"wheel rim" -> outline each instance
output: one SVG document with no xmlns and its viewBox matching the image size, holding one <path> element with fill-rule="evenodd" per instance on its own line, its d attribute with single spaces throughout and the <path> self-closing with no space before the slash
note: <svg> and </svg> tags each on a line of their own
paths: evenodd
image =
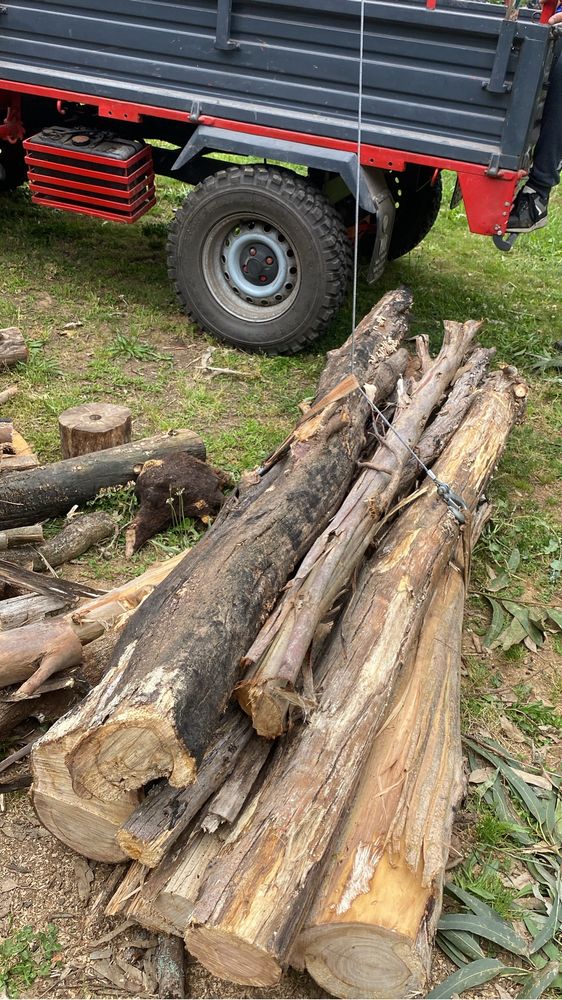
<svg viewBox="0 0 562 1000">
<path fill-rule="evenodd" d="M 203 274 L 210 290 L 218 304 L 232 315 L 253 323 L 269 322 L 283 315 L 293 304 L 300 286 L 302 267 L 296 251 L 284 232 L 263 218 L 243 218 L 232 216 L 222 220 L 209 232 L 202 249 Z"/>
</svg>

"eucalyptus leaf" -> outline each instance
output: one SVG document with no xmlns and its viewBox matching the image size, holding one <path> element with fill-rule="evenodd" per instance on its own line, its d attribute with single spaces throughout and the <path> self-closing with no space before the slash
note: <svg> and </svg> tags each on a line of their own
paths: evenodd
<svg viewBox="0 0 562 1000">
<path fill-rule="evenodd" d="M 542 929 L 536 935 L 530 948 L 530 955 L 538 951 L 554 938 L 556 934 L 560 916 L 560 895 L 558 891 L 553 902 L 551 911 Z M 558 882 L 560 886 L 560 878 Z"/>
<path fill-rule="evenodd" d="M 526 630 L 516 618 L 512 618 L 511 622 L 491 645 L 491 649 L 501 647 L 502 651 L 506 652 L 514 646 L 519 644 L 524 639 L 527 634 Z"/>
<path fill-rule="evenodd" d="M 517 955 L 528 957 L 529 951 L 527 943 L 512 927 L 492 911 L 492 917 L 485 917 L 481 914 L 468 913 L 460 914 L 449 913 L 442 915 L 439 925 L 440 931 L 447 931 L 451 930 L 464 931 L 492 942 L 504 949 Z"/>
<path fill-rule="evenodd" d="M 542 996 L 559 974 L 560 966 L 558 962 L 552 962 L 542 969 L 532 974 L 524 980 L 521 990 L 517 996 L 523 1000 L 533 1000 Z"/>
<path fill-rule="evenodd" d="M 441 951 L 459 968 L 461 968 L 468 963 L 469 959 L 453 945 L 449 942 L 448 935 L 439 933 L 437 935 L 436 942 Z"/>
<path fill-rule="evenodd" d="M 518 568 L 520 564 L 521 558 L 520 552 L 518 548 L 514 548 L 511 553 L 509 557 L 507 565 L 509 570 L 514 573 Z"/>
<path fill-rule="evenodd" d="M 503 606 L 508 613 L 520 623 L 527 633 L 527 634 L 539 649 L 544 643 L 544 637 L 541 631 L 531 619 L 527 608 L 512 601 L 503 600 Z"/>
<path fill-rule="evenodd" d="M 491 981 L 501 974 L 505 974 L 506 966 L 500 961 L 496 959 L 484 959 L 470 963 L 451 975 L 447 979 L 428 994 L 428 1000 L 437 1000 L 437 998 L 449 998 L 456 994 L 461 994 L 467 990 Z"/>
<path fill-rule="evenodd" d="M 562 609 L 547 608 L 547 614 L 550 621 L 555 624 L 558 628 L 562 630 Z"/>
<path fill-rule="evenodd" d="M 475 960 L 486 957 L 485 953 L 474 936 L 465 932 L 452 930 L 440 931 L 440 937 L 446 939 L 449 944 L 463 955 L 466 956 L 466 960 L 471 959 Z"/>
<path fill-rule="evenodd" d="M 486 648 L 490 648 L 493 642 L 495 642 L 504 629 L 505 621 L 505 615 L 501 603 L 488 595 L 483 595 L 490 605 L 492 609 L 492 618 L 490 627 L 483 640 L 483 644 Z"/>
<path fill-rule="evenodd" d="M 508 587 L 511 582 L 510 577 L 507 572 L 503 571 L 487 582 L 486 589 L 492 593 L 496 593 Z"/>
</svg>

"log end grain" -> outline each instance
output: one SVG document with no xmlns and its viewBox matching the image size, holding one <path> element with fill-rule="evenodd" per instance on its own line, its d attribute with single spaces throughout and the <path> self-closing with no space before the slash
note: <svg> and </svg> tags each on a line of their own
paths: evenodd
<svg viewBox="0 0 562 1000">
<path fill-rule="evenodd" d="M 274 987 L 281 981 L 282 969 L 278 962 L 266 951 L 237 935 L 224 930 L 215 929 L 200 925 L 186 929 L 185 940 L 189 952 L 196 958 L 213 974 L 223 979 L 240 984 L 263 988 Z"/>
<path fill-rule="evenodd" d="M 410 939 L 399 934 L 369 927 L 364 924 L 347 924 L 343 926 L 335 924 L 307 931 L 305 940 L 300 943 L 307 948 L 303 964 L 306 970 L 320 987 L 338 998 L 367 998 L 371 1000 L 380 1000 L 422 995 L 427 979 L 424 965 Z M 297 956 L 294 964 L 298 967 L 302 964 Z"/>
<path fill-rule="evenodd" d="M 63 459 L 99 451 L 125 444 L 131 441 L 132 421 L 131 411 L 127 407 L 109 403 L 88 403 L 65 410 L 59 417 L 59 429 Z"/>
<path fill-rule="evenodd" d="M 82 797 L 92 797 L 101 801 L 114 799 L 124 792 L 141 788 L 153 780 L 165 777 L 173 787 L 182 788 L 193 783 L 196 775 L 196 761 L 185 747 L 169 721 L 147 707 L 121 711 L 115 719 L 85 734 L 67 759 L 75 792 Z"/>
</svg>

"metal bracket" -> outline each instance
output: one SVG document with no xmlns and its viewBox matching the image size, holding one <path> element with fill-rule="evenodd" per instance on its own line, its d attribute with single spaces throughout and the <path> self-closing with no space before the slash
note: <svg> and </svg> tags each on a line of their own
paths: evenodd
<svg viewBox="0 0 562 1000">
<path fill-rule="evenodd" d="M 503 20 L 500 31 L 491 76 L 488 80 L 482 81 L 482 88 L 492 93 L 503 94 L 511 91 L 513 85 L 506 80 L 508 66 L 517 27 L 516 22 L 511 20 Z"/>
<path fill-rule="evenodd" d="M 370 199 L 373 205 L 376 224 L 375 240 L 366 281 L 372 285 L 384 272 L 388 259 L 388 255 L 394 224 L 396 211 L 395 202 L 390 192 L 383 173 L 380 169 L 364 168 L 362 174 L 369 191 Z"/>
<path fill-rule="evenodd" d="M 217 12 L 216 33 L 214 45 L 215 48 L 224 51 L 231 51 L 240 48 L 239 43 L 230 38 L 232 11 L 232 0 L 217 0 Z"/>
<path fill-rule="evenodd" d="M 453 492 L 448 484 L 435 479 L 437 487 L 437 494 L 445 503 L 459 524 L 463 525 L 466 524 L 466 516 L 464 512 L 468 509 L 462 497 Z"/>
</svg>

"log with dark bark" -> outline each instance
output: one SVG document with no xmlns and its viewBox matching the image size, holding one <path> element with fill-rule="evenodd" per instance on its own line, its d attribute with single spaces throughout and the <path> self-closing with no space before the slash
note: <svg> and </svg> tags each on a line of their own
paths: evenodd
<svg viewBox="0 0 562 1000">
<path fill-rule="evenodd" d="M 117 530 L 117 523 L 109 513 L 102 511 L 98 511 L 73 517 L 56 535 L 49 538 L 33 555 L 33 569 L 38 572 L 48 567 L 57 567 L 76 559 L 96 545 L 114 536 Z"/>
<path fill-rule="evenodd" d="M 465 582 L 462 548 L 446 569 L 427 610 L 416 649 L 411 654 L 390 701 L 383 726 L 372 747 L 349 811 L 330 850 L 321 885 L 291 957 L 291 963 L 308 971 L 322 987 L 336 997 L 381 999 L 425 995 L 431 968 L 432 948 L 442 906 L 442 891 L 455 811 L 465 792 L 460 729 L 460 681 Z M 473 524 L 470 542 L 474 546 L 489 510 Z"/>
<path fill-rule="evenodd" d="M 184 998 L 186 994 L 186 974 L 185 947 L 181 937 L 159 934 L 155 955 L 155 962 L 158 991 L 158 996 L 162 998 Z"/>
<path fill-rule="evenodd" d="M 173 523 L 180 524 L 187 517 L 198 519 L 207 524 L 217 514 L 224 501 L 223 487 L 233 484 L 230 476 L 188 454 L 172 455 L 162 461 L 147 463 L 140 472 L 136 484 L 136 493 L 140 504 L 138 512 L 126 533 L 126 556 L 130 556 L 145 544 L 147 540 Z"/>
<path fill-rule="evenodd" d="M 80 794 L 107 799 L 107 786 L 112 784 L 116 794 L 138 788 L 157 777 L 165 777 L 178 788 L 193 782 L 197 764 L 209 744 L 238 674 L 240 660 L 291 572 L 338 507 L 349 486 L 363 443 L 369 407 L 363 396 L 357 391 L 320 409 L 298 427 L 298 434 L 284 458 L 238 497 L 227 501 L 228 516 L 221 516 L 189 556 L 144 605 L 138 620 L 126 628 L 116 647 L 112 668 L 84 707 L 88 722 L 85 726 L 78 711 L 73 718 L 77 746 L 67 757 L 70 774 L 80 774 Z M 407 329 L 410 295 L 402 291 L 388 294 L 363 322 L 356 336 L 356 375 L 376 384 L 379 402 L 389 397 L 407 357 L 396 349 Z M 351 345 L 329 357 L 323 383 L 327 392 L 338 386 L 349 370 Z"/>
<path fill-rule="evenodd" d="M 110 403 L 87 403 L 64 410 L 59 417 L 59 429 L 62 458 L 67 459 L 129 443 L 131 439 L 132 423 L 132 414 L 128 407 Z"/>
<path fill-rule="evenodd" d="M 66 599 L 93 598 L 100 596 L 101 592 L 83 584 L 62 580 L 55 577 L 49 577 L 26 568 L 18 566 L 7 560 L 0 558 L 0 580 L 18 590 L 29 591 L 46 596 L 62 597 Z"/>
<path fill-rule="evenodd" d="M 26 362 L 28 357 L 28 350 L 20 330 L 14 327 L 11 327 L 0 330 L 0 369 L 5 368 L 12 367 L 19 363 Z"/>
<path fill-rule="evenodd" d="M 404 391 L 400 394 L 392 425 L 381 444 L 369 461 L 336 515 L 308 552 L 273 614 L 260 633 L 245 659 L 245 663 L 258 666 L 249 678 L 239 684 L 236 693 L 241 706 L 251 716 L 256 732 L 268 738 L 275 738 L 285 731 L 294 689 L 317 628 L 336 600 L 349 584 L 378 530 L 379 523 L 394 501 L 404 482 L 404 472 L 410 461 L 411 449 L 415 448 L 428 421 L 459 368 L 481 324 L 472 322 L 464 324 L 446 322 L 442 348 L 435 360 L 427 359 L 424 372 L 409 394 Z"/>
<path fill-rule="evenodd" d="M 101 488 L 123 485 L 135 478 L 143 464 L 150 459 L 162 458 L 169 454 L 186 451 L 201 459 L 205 459 L 205 449 L 202 441 L 193 431 L 177 430 L 75 459 L 68 459 L 23 473 L 7 473 L 0 477 L 0 529 L 31 523 L 44 518 L 66 514 L 75 504 L 80 505 L 93 498 Z"/>
<path fill-rule="evenodd" d="M 0 701 L 0 740 L 8 735 L 20 723 L 28 719 L 35 719 L 41 724 L 51 722 L 59 718 L 85 695 L 87 688 L 77 683 L 71 683 L 70 685 L 62 687 L 58 690 L 48 691 L 38 697 L 16 701 Z"/>
<path fill-rule="evenodd" d="M 230 980 L 256 986 L 273 986 L 278 982 L 319 881 L 328 848 L 358 780 L 367 748 L 371 746 L 408 650 L 416 642 L 426 606 L 456 546 L 460 526 L 430 483 L 424 483 L 424 494 L 403 511 L 372 562 L 367 564 L 357 580 L 355 591 L 324 655 L 324 681 L 319 707 L 307 724 L 277 751 L 263 786 L 205 876 L 186 936 L 187 948 L 215 974 Z M 520 416 L 527 389 L 513 370 L 508 369 L 488 378 L 463 423 L 435 467 L 435 474 L 462 497 L 472 512 L 499 459 L 511 427 Z"/>
</svg>

